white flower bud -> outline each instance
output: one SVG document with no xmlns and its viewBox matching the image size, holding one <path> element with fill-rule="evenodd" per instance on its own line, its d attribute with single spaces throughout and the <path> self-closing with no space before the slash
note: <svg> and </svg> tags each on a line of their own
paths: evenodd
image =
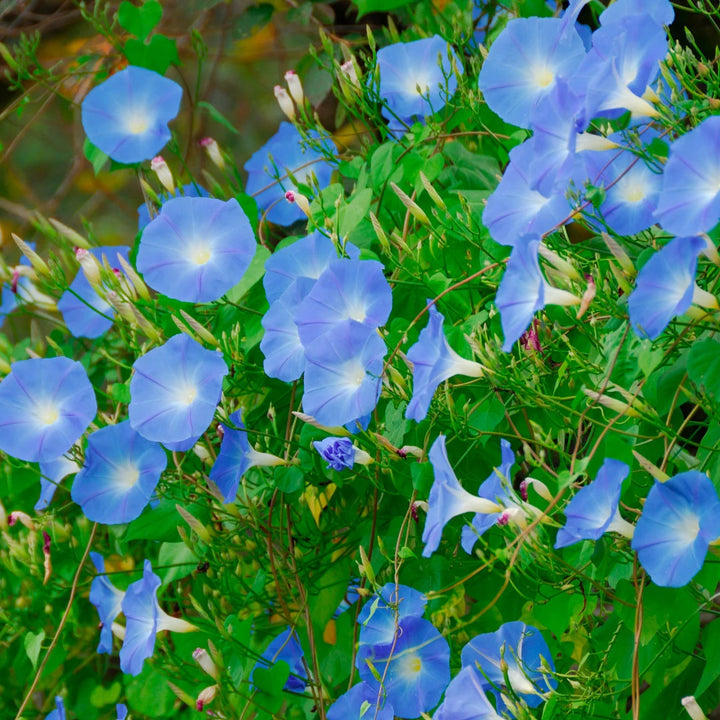
<svg viewBox="0 0 720 720">
<path fill-rule="evenodd" d="M 217 142 L 212 137 L 205 137 L 200 140 L 198 144 L 205 149 L 210 159 L 220 170 L 224 170 L 225 166 L 225 162 Z"/>
<path fill-rule="evenodd" d="M 163 187 L 172 195 L 175 191 L 175 186 L 172 174 L 166 162 L 162 156 L 156 156 L 151 161 L 151 168 L 156 174 Z"/>
<path fill-rule="evenodd" d="M 274 93 L 277 101 L 281 109 L 291 122 L 295 120 L 295 107 L 288 93 L 283 87 L 276 85 L 274 88 Z"/>
<path fill-rule="evenodd" d="M 299 76 L 293 70 L 289 70 L 285 73 L 284 78 L 288 86 L 290 95 L 299 108 L 301 106 L 304 100 L 304 94 L 301 82 Z"/>
<path fill-rule="evenodd" d="M 193 658 L 206 673 L 216 680 L 219 678 L 219 671 L 217 666 L 212 659 L 207 651 L 203 648 L 197 648 L 193 653 Z"/>
<path fill-rule="evenodd" d="M 291 203 L 296 203 L 303 213 L 309 218 L 310 216 L 310 205 L 307 197 L 296 191 L 290 190 L 285 193 L 285 199 Z"/>
</svg>

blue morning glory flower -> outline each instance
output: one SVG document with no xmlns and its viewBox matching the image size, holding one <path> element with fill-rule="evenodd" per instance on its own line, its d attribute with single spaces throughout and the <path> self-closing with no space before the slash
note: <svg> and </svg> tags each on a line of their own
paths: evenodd
<svg viewBox="0 0 720 720">
<path fill-rule="evenodd" d="M 638 274 L 635 288 L 627 300 L 631 324 L 636 334 L 640 337 L 646 336 L 653 340 L 659 336 L 674 317 L 687 311 L 693 300 L 698 255 L 705 247 L 704 239 L 697 237 L 677 237 L 672 240 L 647 261 Z"/>
<path fill-rule="evenodd" d="M 265 217 L 271 222 L 285 226 L 290 225 L 296 221 L 305 219 L 305 215 L 297 204 L 287 202 L 284 195 L 288 191 L 298 192 L 297 188 L 289 178 L 288 173 L 292 174 L 298 183 L 307 184 L 314 175 L 321 190 L 329 184 L 333 168 L 331 164 L 325 160 L 325 155 L 335 155 L 335 147 L 330 139 L 323 139 L 316 131 L 310 130 L 307 134 L 311 139 L 320 141 L 325 154 L 304 145 L 304 140 L 295 126 L 287 122 L 282 122 L 277 133 L 261 148 L 253 154 L 243 168 L 249 173 L 246 188 L 247 194 L 254 196 L 260 209 L 265 212 Z"/>
<path fill-rule="evenodd" d="M 620 22 L 625 18 L 637 15 L 646 15 L 659 25 L 671 25 L 674 18 L 674 9 L 669 0 L 617 0 L 602 12 L 599 19 L 603 27 Z"/>
<path fill-rule="evenodd" d="M 372 328 L 383 326 L 389 316 L 392 305 L 392 291 L 384 275 L 382 263 L 375 261 L 344 258 L 331 261 L 298 308 L 295 317 L 301 342 L 306 348 L 315 340 L 330 333 L 335 333 L 335 329 L 351 320 Z"/>
<path fill-rule="evenodd" d="M 305 384 L 303 399 L 303 411 L 314 417 L 317 422 L 328 427 L 341 426 L 362 418 L 375 408 L 381 391 L 381 376 L 386 348 L 385 343 L 373 328 L 355 321 L 351 321 L 341 324 L 305 348 L 306 355 Z"/>
<path fill-rule="evenodd" d="M 200 344 L 185 334 L 179 334 L 172 337 L 163 345 L 150 351 L 136 360 L 133 366 L 134 372 L 130 385 L 131 399 L 128 410 L 131 427 L 147 439 L 158 442 L 177 442 L 198 436 L 208 428 L 221 397 L 223 378 L 228 372 L 228 367 L 220 353 L 203 348 Z"/>
<path fill-rule="evenodd" d="M 180 197 L 165 201 L 158 216 L 147 225 L 141 236 L 136 263 L 138 270 L 147 284 L 154 289 L 176 300 L 198 303 L 216 301 L 241 280 L 255 253 L 256 243 L 253 231 L 245 213 L 234 198 L 224 201 L 211 198 Z"/>
<path fill-rule="evenodd" d="M 455 676 L 446 689 L 443 702 L 434 714 L 433 720 L 502 720 L 488 699 L 486 693 L 487 686 L 474 667 L 466 666 Z"/>
<path fill-rule="evenodd" d="M 209 192 L 201 186 L 194 183 L 189 183 L 182 186 L 182 188 L 176 188 L 173 193 L 165 192 L 158 196 L 161 206 L 168 200 L 179 197 L 210 197 Z M 138 230 L 142 230 L 151 220 L 150 214 L 146 202 L 138 207 Z"/>
<path fill-rule="evenodd" d="M 429 458 L 433 468 L 434 478 L 428 501 L 428 510 L 422 537 L 424 548 L 422 553 L 423 557 L 430 557 L 438 548 L 445 525 L 454 517 L 469 512 L 484 514 L 500 512 L 502 508 L 493 500 L 472 495 L 461 486 L 450 465 L 447 455 L 444 435 L 439 435 L 429 450 Z"/>
<path fill-rule="evenodd" d="M 91 521 L 106 524 L 120 524 L 130 522 L 140 515 L 149 502 L 167 463 L 166 453 L 159 444 L 149 441 L 132 429 L 129 420 L 105 427 L 91 434 L 88 439 L 84 466 L 76 476 L 72 488 L 72 500 L 81 506 L 83 512 Z"/>
<path fill-rule="evenodd" d="M 352 440 L 342 437 L 329 437 L 319 441 L 314 441 L 313 446 L 324 460 L 328 462 L 327 468 L 339 471 L 345 469 L 353 469 L 355 458 L 355 449 Z"/>
<path fill-rule="evenodd" d="M 47 715 L 45 720 L 66 720 L 66 716 L 63 701 L 61 696 L 55 696 L 56 709 Z"/>
<path fill-rule="evenodd" d="M 407 357 L 413 364 L 413 395 L 405 413 L 405 417 L 420 422 L 425 418 L 436 389 L 438 385 L 453 376 L 458 374 L 473 377 L 481 377 L 484 373 L 485 368 L 476 362 L 463 358 L 450 347 L 443 332 L 444 317 L 436 308 L 434 303 L 428 300 L 429 318 L 427 326 L 422 330 L 416 343 L 408 350 Z"/>
<path fill-rule="evenodd" d="M 530 113 L 539 99 L 551 91 L 557 79 L 570 76 L 585 56 L 584 45 L 578 33 L 560 18 L 532 18 L 511 19 L 491 47 L 479 75 L 479 87 L 489 107 L 505 121 L 520 127 L 529 127 Z"/>
<path fill-rule="evenodd" d="M 427 602 L 425 595 L 411 587 L 392 583 L 386 583 L 365 603 L 358 616 L 357 621 L 360 626 L 359 645 L 375 645 L 391 643 L 395 634 L 396 626 L 396 621 L 411 617 L 421 617 L 424 613 Z"/>
<path fill-rule="evenodd" d="M 167 124 L 175 118 L 179 110 L 183 89 L 175 82 L 147 69 L 130 66 L 112 76 L 90 91 L 84 99 L 81 107 L 82 123 L 89 140 L 104 153 L 120 163 L 135 163 L 150 159 L 159 153 L 172 136 Z"/>
<path fill-rule="evenodd" d="M 298 693 L 303 693 L 307 684 L 305 679 L 306 671 L 303 659 L 303 651 L 296 634 L 289 626 L 285 631 L 274 638 L 267 647 L 254 667 L 250 678 L 252 683 L 252 676 L 257 668 L 267 668 L 278 662 L 283 661 L 289 665 L 290 674 L 284 686 L 285 690 Z"/>
<path fill-rule="evenodd" d="M 664 483 L 656 482 L 649 492 L 640 517 L 637 522 L 631 546 L 638 554 L 638 560 L 656 585 L 667 587 L 683 587 L 701 570 L 710 543 L 720 537 L 720 501 L 712 483 L 706 475 L 697 471 L 687 471 L 674 476 Z"/>
<path fill-rule="evenodd" d="M 35 511 L 39 512 L 45 510 L 49 505 L 53 498 L 58 486 L 64 478 L 70 474 L 74 474 L 80 469 L 75 461 L 64 455 L 54 460 L 40 463 L 40 496 L 34 507 Z"/>
<path fill-rule="evenodd" d="M 11 371 L 0 383 L 0 449 L 13 457 L 32 462 L 44 462 L 56 459 L 70 448 L 82 434 L 95 416 L 97 409 L 95 394 L 84 367 L 79 363 L 64 357 L 30 359 L 13 363 Z"/>
<path fill-rule="evenodd" d="M 462 667 L 481 668 L 483 686 L 495 695 L 497 710 L 501 712 L 506 708 L 500 692 L 507 686 L 502 665 L 507 664 L 506 673 L 512 690 L 524 700 L 529 707 L 533 708 L 545 701 L 545 695 L 557 687 L 557 681 L 545 670 L 544 666 L 554 673 L 554 665 L 547 643 L 538 629 L 519 621 L 504 623 L 497 631 L 478 635 L 467 643 L 461 654 Z"/>
<path fill-rule="evenodd" d="M 122 601 L 122 611 L 126 619 L 125 634 L 120 654 L 120 664 L 122 672 L 132 675 L 137 675 L 141 672 L 145 659 L 152 656 L 157 633 L 163 630 L 186 632 L 197 630 L 195 626 L 184 620 L 167 615 L 159 606 L 156 595 L 161 582 L 160 578 L 154 573 L 150 562 L 145 560 L 142 578 L 129 586 Z"/>
<path fill-rule="evenodd" d="M 263 284 L 268 301 L 272 305 L 292 286 L 300 282 L 304 282 L 308 288 L 320 277 L 332 260 L 337 260 L 337 251 L 334 244 L 330 238 L 316 230 L 291 244 L 277 250 L 265 261 L 265 273 L 263 277 Z"/>
<path fill-rule="evenodd" d="M 127 716 L 128 712 L 127 706 L 121 703 L 116 705 L 117 720 L 125 720 Z"/>
<path fill-rule="evenodd" d="M 672 143 L 663 174 L 663 183 L 656 212 L 657 222 L 668 232 L 680 236 L 697 234 L 711 230 L 720 220 L 720 145 L 720 116 L 710 116 L 696 127 Z"/>
<path fill-rule="evenodd" d="M 447 641 L 430 622 L 419 617 L 410 616 L 398 621 L 397 638 L 385 644 L 362 645 L 358 651 L 357 664 L 361 679 L 377 690 L 380 686 L 370 665 L 383 680 L 382 689 L 395 714 L 403 718 L 417 718 L 437 705 L 450 679 L 450 649 Z"/>
<path fill-rule="evenodd" d="M 222 425 L 224 432 L 220 451 L 210 472 L 209 477 L 217 486 L 222 494 L 225 503 L 234 502 L 241 478 L 249 468 L 259 466 L 269 466 L 282 464 L 286 461 L 273 455 L 256 451 L 250 445 L 242 418 L 242 411 L 235 411 L 229 418 L 235 428 Z"/>
<path fill-rule="evenodd" d="M 503 509 L 512 509 L 518 507 L 518 499 L 512 488 L 512 476 L 511 471 L 515 461 L 515 457 L 509 442 L 505 439 L 501 439 L 501 463 L 499 467 L 494 469 L 488 477 L 480 486 L 477 493 L 478 497 L 483 498 L 500 506 L 498 512 L 480 513 L 474 516 L 470 525 L 463 526 L 461 544 L 466 553 L 470 554 L 478 538 L 499 521 L 503 514 Z"/>
<path fill-rule="evenodd" d="M 454 62 L 448 58 L 448 43 L 438 35 L 426 38 L 404 43 L 400 42 L 382 48 L 377 51 L 377 65 L 379 73 L 379 94 L 388 106 L 381 111 L 389 121 L 396 117 L 403 122 L 410 123 L 416 119 L 423 120 L 443 108 L 447 100 L 457 90 L 457 80 L 453 71 L 453 65 L 462 75 L 462 65 L 454 50 L 450 49 Z"/>
<path fill-rule="evenodd" d="M 327 711 L 327 720 L 392 720 L 395 716 L 392 706 L 384 700 L 383 694 L 366 682 L 359 682 L 335 701 Z"/>
<path fill-rule="evenodd" d="M 105 574 L 104 558 L 98 553 L 90 551 L 90 557 L 98 573 L 91 583 L 90 589 L 89 600 L 97 609 L 100 620 L 101 632 L 97 653 L 111 653 L 113 644 L 112 624 L 122 611 L 122 603 L 125 593 L 119 590 L 113 585 Z"/>
<path fill-rule="evenodd" d="M 69 331 L 74 337 L 97 338 L 109 330 L 113 323 L 115 311 L 109 303 L 97 293 L 88 280 L 81 268 L 67 290 L 63 294 L 59 300 L 57 306 Z M 112 268 L 118 265 L 117 256 L 121 255 L 127 262 L 130 248 L 125 246 L 107 246 L 94 248 L 89 251 L 101 262 L 104 254 Z"/>
<path fill-rule="evenodd" d="M 559 530 L 554 547 L 557 549 L 571 545 L 584 539 L 598 540 L 604 533 L 615 530 L 627 536 L 632 536 L 632 527 L 620 516 L 618 508 L 622 483 L 629 473 L 629 466 L 623 462 L 608 458 L 603 463 L 594 481 L 580 489 L 564 509 L 567 520 L 565 526 Z"/>
</svg>

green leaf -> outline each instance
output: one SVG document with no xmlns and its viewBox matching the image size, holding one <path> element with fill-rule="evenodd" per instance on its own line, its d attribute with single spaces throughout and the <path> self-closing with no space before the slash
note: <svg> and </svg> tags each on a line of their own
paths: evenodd
<svg viewBox="0 0 720 720">
<path fill-rule="evenodd" d="M 701 643 L 705 653 L 706 661 L 705 667 L 694 694 L 698 696 L 705 692 L 710 686 L 720 675 L 720 620 L 716 619 L 703 629 L 701 637 Z"/>
<path fill-rule="evenodd" d="M 301 468 L 295 466 L 287 467 L 277 468 L 274 475 L 275 485 L 281 492 L 288 494 L 294 493 L 303 488 L 305 483 L 304 478 L 304 474 Z"/>
<path fill-rule="evenodd" d="M 339 232 L 340 236 L 344 237 L 355 229 L 362 219 L 368 216 L 373 194 L 371 189 L 367 188 L 354 194 L 348 204 L 340 208 L 338 212 Z"/>
<path fill-rule="evenodd" d="M 206 110 L 213 120 L 235 134 L 240 133 L 229 120 L 216 108 L 211 103 L 204 101 L 199 101 L 196 106 L 205 110 Z"/>
<path fill-rule="evenodd" d="M 243 14 L 236 20 L 233 30 L 233 37 L 236 39 L 243 39 L 251 37 L 266 25 L 272 18 L 274 11 L 274 6 L 269 3 L 258 3 L 247 8 Z"/>
<path fill-rule="evenodd" d="M 410 427 L 411 421 L 404 418 L 404 416 L 407 405 L 405 401 L 401 401 L 396 408 L 392 402 L 388 402 L 385 413 L 385 422 L 384 435 L 389 442 L 396 447 L 400 447 L 406 433 Z"/>
<path fill-rule="evenodd" d="M 118 11 L 118 20 L 121 27 L 131 34 L 144 41 L 159 22 L 162 16 L 162 5 L 156 0 L 149 0 L 140 6 L 136 6 L 127 0 L 124 0 L 120 5 Z"/>
<path fill-rule="evenodd" d="M 83 151 L 86 158 L 91 163 L 95 175 L 98 175 L 108 163 L 110 159 L 108 155 L 107 155 L 94 145 L 88 140 L 88 139 L 84 139 Z"/>
<path fill-rule="evenodd" d="M 115 383 L 109 386 L 108 391 L 111 398 L 117 402 L 129 405 L 131 398 L 129 387 L 123 383 Z"/>
<path fill-rule="evenodd" d="M 196 554 L 183 542 L 165 542 L 160 547 L 156 571 L 162 580 L 163 586 L 173 581 L 187 576 L 196 568 L 198 560 Z"/>
<path fill-rule="evenodd" d="M 249 266 L 240 282 L 227 293 L 227 298 L 232 302 L 240 302 L 246 294 L 265 274 L 265 262 L 270 256 L 270 251 L 265 247 L 261 245 L 257 245 L 255 254 Z"/>
<path fill-rule="evenodd" d="M 162 499 L 156 507 L 149 507 L 135 520 L 128 525 L 123 540 L 128 541 L 141 539 L 148 540 L 165 540 L 176 541 L 178 537 L 177 526 L 183 522 L 175 507 L 174 501 Z"/>
<path fill-rule="evenodd" d="M 122 688 L 120 681 L 116 681 L 108 688 L 98 685 L 94 688 L 90 695 L 90 702 L 94 707 L 101 708 L 105 706 L 114 704 L 119 700 Z"/>
<path fill-rule="evenodd" d="M 411 472 L 413 488 L 418 491 L 418 496 L 421 500 L 427 498 L 434 480 L 434 472 L 431 463 L 427 462 L 422 463 L 416 462 L 411 464 Z"/>
<path fill-rule="evenodd" d="M 280 660 L 268 668 L 256 667 L 253 673 L 253 682 L 257 689 L 258 699 L 258 705 L 273 713 L 278 711 L 283 702 L 283 688 L 289 677 L 290 671 L 289 665 L 286 661 Z"/>
<path fill-rule="evenodd" d="M 352 0 L 358 6 L 358 17 L 361 17 L 366 14 L 373 12 L 385 12 L 402 7 L 409 4 L 413 0 Z"/>
<path fill-rule="evenodd" d="M 132 715 L 136 714 L 143 717 L 160 718 L 172 716 L 173 707 L 175 702 L 175 696 L 169 688 L 167 678 L 154 670 L 150 664 L 146 662 L 141 674 L 134 678 L 126 687 L 127 701 Z"/>
<path fill-rule="evenodd" d="M 149 69 L 163 75 L 171 64 L 180 65 L 176 41 L 160 34 L 155 34 L 147 44 L 136 38 L 129 38 L 124 47 L 124 52 L 130 64 Z"/>
<path fill-rule="evenodd" d="M 24 647 L 27 655 L 32 665 L 33 669 L 37 669 L 38 659 L 42 648 L 42 644 L 45 638 L 45 632 L 41 630 L 40 632 L 36 634 L 30 631 L 24 636 Z"/>
<path fill-rule="evenodd" d="M 694 384 L 700 387 L 709 395 L 717 400 L 720 396 L 720 342 L 709 338 L 693 343 L 689 352 L 687 364 L 688 375 Z"/>
</svg>

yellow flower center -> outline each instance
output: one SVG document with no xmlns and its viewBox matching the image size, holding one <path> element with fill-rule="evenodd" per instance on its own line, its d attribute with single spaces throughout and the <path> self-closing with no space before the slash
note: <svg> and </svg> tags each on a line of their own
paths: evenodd
<svg viewBox="0 0 720 720">
<path fill-rule="evenodd" d="M 56 406 L 52 404 L 45 404 L 47 405 L 42 405 L 37 409 L 36 416 L 39 422 L 44 425 L 49 426 L 55 423 L 59 417 L 59 412 Z"/>
<path fill-rule="evenodd" d="M 183 386 L 178 389 L 178 400 L 179 404 L 187 406 L 191 405 L 197 397 L 197 388 L 193 385 L 188 384 Z"/>
<path fill-rule="evenodd" d="M 147 131 L 149 123 L 146 115 L 137 113 L 130 116 L 127 121 L 126 126 L 127 130 L 132 134 L 137 135 L 141 134 Z"/>
<path fill-rule="evenodd" d="M 199 266 L 201 266 L 205 264 L 211 259 L 212 255 L 211 251 L 205 246 L 197 246 L 191 250 L 190 255 L 192 262 Z"/>
<path fill-rule="evenodd" d="M 140 473 L 137 467 L 131 463 L 126 464 L 118 469 L 115 477 L 118 484 L 125 488 L 132 488 L 138 481 Z"/>
<path fill-rule="evenodd" d="M 554 73 L 550 69 L 545 66 L 541 66 L 539 67 L 535 67 L 532 72 L 533 79 L 537 86 L 544 88 L 551 84 L 554 79 Z"/>
</svg>

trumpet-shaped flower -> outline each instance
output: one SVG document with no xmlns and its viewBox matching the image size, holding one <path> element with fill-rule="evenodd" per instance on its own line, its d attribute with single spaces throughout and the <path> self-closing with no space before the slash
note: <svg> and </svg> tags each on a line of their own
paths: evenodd
<svg viewBox="0 0 720 720">
<path fill-rule="evenodd" d="M 255 253 L 256 243 L 251 226 L 243 210 L 234 198 L 227 201 L 208 198 L 178 197 L 164 203 L 158 216 L 147 225 L 142 233 L 137 256 L 137 268 L 150 287 L 174 299 L 198 303 L 216 301 L 241 280 Z"/>
<path fill-rule="evenodd" d="M 46 716 L 45 720 L 66 720 L 66 715 L 63 701 L 61 696 L 55 696 L 56 709 L 54 710 Z"/>
<path fill-rule="evenodd" d="M 218 486 L 226 503 L 234 502 L 241 478 L 249 468 L 259 466 L 270 466 L 284 464 L 284 460 L 271 454 L 259 452 L 252 448 L 247 438 L 247 434 L 242 419 L 242 411 L 237 411 L 230 415 L 230 421 L 237 427 L 231 428 L 223 425 L 224 432 L 220 451 L 208 477 Z"/>
<path fill-rule="evenodd" d="M 284 686 L 285 690 L 298 693 L 304 692 L 307 683 L 305 665 L 303 659 L 303 651 L 296 634 L 289 626 L 285 631 L 273 639 L 263 653 L 253 669 L 251 677 L 258 668 L 267 668 L 278 662 L 286 662 L 290 669 L 290 674 Z"/>
<path fill-rule="evenodd" d="M 395 634 L 397 622 L 410 617 L 422 617 L 428 600 L 422 593 L 409 586 L 387 583 L 377 591 L 375 595 L 367 601 L 359 613 L 357 622 L 360 626 L 359 645 L 378 645 L 391 643 Z"/>
<path fill-rule="evenodd" d="M 150 159 L 159 153 L 171 137 L 168 123 L 175 118 L 179 110 L 183 89 L 176 83 L 150 70 L 138 67 L 130 66 L 112 76 L 89 92 L 84 99 L 81 107 L 82 123 L 89 140 L 104 153 L 120 163 L 135 163 Z"/>
<path fill-rule="evenodd" d="M 711 230 L 720 220 L 720 116 L 711 116 L 671 144 L 669 156 L 664 169 L 662 186 L 656 212 L 657 221 L 665 230 L 676 235 L 693 235 Z"/>
<path fill-rule="evenodd" d="M 328 427 L 337 427 L 363 418 L 376 407 L 381 388 L 381 375 L 386 347 L 384 342 L 374 329 L 358 322 L 350 321 L 340 325 L 305 348 L 307 362 L 305 372 L 305 389 L 303 397 L 303 411 L 314 417 L 317 422 Z"/>
<path fill-rule="evenodd" d="M 712 483 L 706 475 L 697 471 L 687 471 L 674 476 L 664 483 L 656 482 L 649 492 L 633 536 L 632 547 L 638 554 L 638 560 L 656 585 L 667 587 L 683 587 L 701 570 L 710 543 L 720 537 L 720 501 Z"/>
<path fill-rule="evenodd" d="M 172 193 L 166 192 L 160 194 L 158 198 L 161 206 L 166 202 L 171 199 L 179 197 L 210 197 L 209 192 L 201 186 L 194 183 L 189 183 L 182 186 L 182 188 L 176 188 Z M 142 230 L 151 220 L 147 204 L 144 203 L 138 207 L 138 230 Z"/>
<path fill-rule="evenodd" d="M 444 700 L 433 716 L 433 720 L 502 720 L 488 699 L 486 692 L 487 686 L 474 667 L 466 666 L 455 676 L 446 689 Z"/>
<path fill-rule="evenodd" d="M 136 360 L 130 387 L 131 399 L 128 410 L 131 427 L 147 439 L 158 442 L 178 442 L 199 436 L 210 424 L 221 395 L 223 379 L 228 372 L 228 368 L 221 354 L 204 348 L 197 342 L 184 333 L 172 337 L 163 345 L 150 351 Z"/>
<path fill-rule="evenodd" d="M 170 616 L 160 608 L 157 598 L 157 590 L 161 583 L 160 578 L 154 573 L 150 562 L 145 560 L 142 578 L 129 586 L 122 601 L 122 611 L 126 619 L 125 635 L 120 653 L 120 664 L 122 672 L 132 675 L 137 675 L 141 672 L 145 659 L 153 655 L 157 632 L 164 630 L 183 632 L 189 632 L 197 630 L 195 626 L 184 620 Z"/>
<path fill-rule="evenodd" d="M 468 642 L 461 652 L 462 667 L 480 668 L 483 676 L 482 684 L 495 695 L 497 711 L 502 712 L 505 706 L 501 693 L 506 687 L 505 674 L 513 691 L 523 699 L 529 707 L 536 707 L 546 700 L 544 695 L 557 687 L 557 681 L 547 672 L 546 668 L 553 672 L 554 666 L 548 646 L 539 630 L 520 621 L 506 623 L 493 633 L 480 634 Z"/>
<path fill-rule="evenodd" d="M 606 532 L 615 531 L 627 536 L 632 536 L 632 526 L 621 517 L 618 508 L 622 483 L 629 473 L 629 466 L 623 462 L 608 458 L 603 463 L 594 481 L 577 492 L 565 508 L 566 524 L 558 532 L 554 548 L 562 548 L 585 539 L 597 540 Z"/>
<path fill-rule="evenodd" d="M 0 383 L 0 449 L 13 457 L 32 462 L 44 462 L 56 459 L 67 451 L 83 433 L 97 412 L 96 398 L 84 367 L 79 363 L 64 357 L 22 360 L 13 364 L 11 371 Z"/>
<path fill-rule="evenodd" d="M 68 475 L 78 472 L 80 468 L 75 461 L 63 455 L 51 461 L 40 463 L 40 470 L 41 476 L 40 481 L 41 487 L 40 496 L 34 507 L 35 511 L 42 511 L 46 509 L 53 498 L 56 490 L 61 481 Z"/>
<path fill-rule="evenodd" d="M 444 435 L 439 435 L 429 451 L 429 458 L 433 468 L 434 478 L 428 501 L 428 511 L 422 538 L 424 545 L 422 556 L 429 557 L 438 548 L 445 525 L 453 518 L 467 512 L 472 512 L 481 514 L 496 513 L 502 509 L 495 501 L 472 495 L 461 486 L 450 465 L 447 455 Z"/>
<path fill-rule="evenodd" d="M 695 278 L 698 256 L 705 247 L 705 241 L 699 237 L 679 237 L 672 240 L 649 259 L 641 269 L 638 275 L 635 288 L 628 300 L 628 306 L 631 324 L 636 334 L 640 337 L 646 336 L 653 340 L 661 334 L 673 317 L 685 313 L 692 303 L 695 289 Z"/>
<path fill-rule="evenodd" d="M 575 30 L 560 18 L 532 18 L 511 19 L 492 45 L 479 75 L 479 87 L 491 109 L 505 121 L 521 127 L 529 127 L 530 114 L 537 101 L 552 90 L 557 79 L 570 76 L 585 56 L 585 50 L 582 40 Z"/>
<path fill-rule="evenodd" d="M 421 332 L 417 342 L 408 350 L 407 357 L 413 364 L 413 396 L 407 407 L 405 417 L 420 422 L 425 418 L 437 386 L 451 377 L 458 374 L 473 377 L 481 377 L 486 369 L 478 363 L 463 358 L 451 348 L 446 339 L 443 330 L 444 317 L 436 308 L 433 302 L 428 301 L 429 315 L 428 324 Z"/>
<path fill-rule="evenodd" d="M 377 62 L 379 73 L 379 95 L 387 104 L 382 113 L 389 119 L 399 118 L 402 122 L 411 122 L 416 119 L 422 120 L 443 108 L 447 100 L 457 90 L 457 81 L 454 71 L 455 67 L 462 75 L 462 65 L 455 51 L 451 49 L 452 62 L 448 56 L 448 44 L 442 37 L 436 36 L 405 43 L 401 42 L 378 49 Z"/>
<path fill-rule="evenodd" d="M 129 522 L 138 517 L 147 505 L 167 464 L 166 453 L 159 444 L 149 441 L 133 430 L 128 420 L 115 425 L 111 425 L 96 431 L 89 436 L 84 465 L 74 480 L 72 488 L 72 500 L 82 507 L 83 512 L 91 521 L 107 524 L 119 524 Z"/>
<path fill-rule="evenodd" d="M 89 597 L 90 602 L 96 607 L 100 620 L 101 633 L 97 653 L 111 653 L 113 642 L 112 624 L 122 611 L 122 601 L 126 593 L 117 589 L 110 581 L 106 575 L 104 559 L 99 553 L 90 552 L 91 559 L 98 573 L 91 583 Z"/>
<path fill-rule="evenodd" d="M 392 292 L 383 272 L 382 263 L 370 260 L 346 259 L 332 260 L 297 309 L 295 319 L 301 341 L 306 348 L 315 340 L 330 333 L 334 333 L 336 328 L 351 321 L 373 328 L 383 326 L 389 316 L 392 305 Z"/>
<path fill-rule="evenodd" d="M 330 707 L 327 712 L 327 720 L 392 720 L 395 716 L 392 706 L 384 700 L 384 694 L 365 682 L 360 682 L 338 698 Z"/>
<path fill-rule="evenodd" d="M 358 652 L 357 663 L 361 679 L 378 691 L 380 686 L 375 673 L 382 678 L 382 690 L 397 716 L 403 718 L 417 718 L 437 705 L 450 679 L 450 649 L 447 641 L 430 622 L 419 617 L 407 617 L 399 621 L 396 637 L 387 644 L 362 645 Z"/>
<path fill-rule="evenodd" d="M 324 139 L 315 131 L 308 131 L 308 137 L 319 142 L 323 149 L 323 153 L 304 145 L 303 138 L 295 126 L 287 122 L 282 122 L 277 133 L 260 149 L 253 154 L 244 167 L 248 174 L 246 192 L 250 195 L 254 196 L 260 209 L 265 211 L 265 217 L 271 222 L 281 225 L 290 225 L 296 221 L 305 219 L 305 215 L 297 204 L 284 201 L 286 191 L 299 192 L 289 175 L 298 183 L 307 185 L 313 174 L 321 190 L 329 184 L 333 169 L 331 164 L 325 159 L 325 155 L 335 155 L 335 147 L 330 140 Z"/>
</svg>

